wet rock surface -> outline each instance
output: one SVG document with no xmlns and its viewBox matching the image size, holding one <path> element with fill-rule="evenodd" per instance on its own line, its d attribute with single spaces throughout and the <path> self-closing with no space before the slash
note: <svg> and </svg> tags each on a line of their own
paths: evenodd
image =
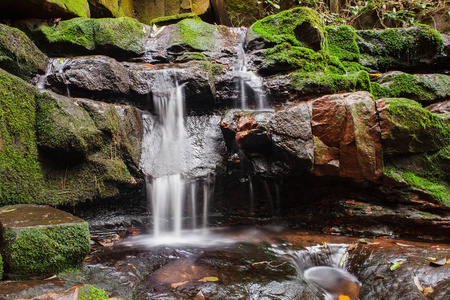
<svg viewBox="0 0 450 300">
<path fill-rule="evenodd" d="M 301 272 L 312 266 L 323 265 L 339 268 L 339 263 L 362 283 L 360 299 L 371 299 L 375 296 L 380 299 L 400 298 L 404 294 L 421 298 L 421 292 L 413 281 L 416 275 L 423 288 L 432 287 L 432 299 L 446 299 L 449 265 L 431 265 L 431 258 L 441 259 L 450 255 L 448 245 L 419 243 L 402 240 L 370 239 L 361 239 L 324 235 L 311 232 L 288 232 L 276 230 L 222 230 L 205 239 L 210 242 L 215 240 L 217 244 L 193 245 L 144 246 L 149 237 L 141 236 L 126 239 L 112 247 L 95 247 L 91 254 L 83 263 L 81 270 L 62 273 L 57 278 L 45 281 L 27 281 L 21 282 L 5 281 L 0 283 L 0 295 L 6 299 L 27 298 L 27 295 L 45 294 L 47 290 L 62 291 L 85 282 L 105 290 L 109 297 L 151 299 L 163 297 L 167 299 L 183 299 L 202 295 L 207 299 L 212 299 L 256 297 L 260 299 L 272 298 L 289 299 L 323 299 L 323 294 L 315 287 L 306 281 Z M 391 271 L 391 266 L 398 262 L 401 266 Z"/>
</svg>

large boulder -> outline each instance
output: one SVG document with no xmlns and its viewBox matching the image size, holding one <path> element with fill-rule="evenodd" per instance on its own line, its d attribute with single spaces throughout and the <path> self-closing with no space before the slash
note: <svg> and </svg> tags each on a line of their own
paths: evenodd
<svg viewBox="0 0 450 300">
<path fill-rule="evenodd" d="M 306 47 L 316 51 L 323 49 L 325 38 L 325 29 L 320 16 L 316 11 L 305 7 L 300 7 L 269 16 L 256 22 L 249 28 L 246 39 L 246 45 L 249 50 L 268 48 L 286 42 L 294 46 Z"/>
<path fill-rule="evenodd" d="M 105 18 L 118 17 L 116 18 L 123 17 L 134 17 L 134 9 L 133 0 L 88 0 L 89 4 L 90 12 L 92 18 Z"/>
<path fill-rule="evenodd" d="M 358 92 L 345 94 L 325 96 L 312 101 L 312 134 L 314 138 L 314 174 L 322 176 L 334 176 L 347 177 L 362 181 L 367 180 L 376 181 L 382 173 L 382 153 L 380 135 L 378 128 L 377 112 L 375 102 L 367 92 Z"/>
<path fill-rule="evenodd" d="M 44 70 L 47 62 L 47 58 L 22 31 L 2 24 L 0 24 L 0 67 L 10 73 L 20 77 L 26 80 L 28 80 L 37 73 Z"/>
<path fill-rule="evenodd" d="M 13 277 L 22 278 L 33 276 L 52 275 L 67 269 L 79 266 L 90 250 L 90 236 L 88 223 L 70 214 L 48 206 L 28 205 L 15 205 L 0 208 L 0 223 L 2 234 L 0 242 L 5 269 L 9 276 Z"/>
<path fill-rule="evenodd" d="M 61 94 L 68 94 L 74 96 L 79 96 L 97 99 L 95 98 L 107 99 L 112 96 L 116 95 L 128 95 L 130 90 L 130 81 L 127 69 L 113 58 L 97 55 L 99 56 L 90 56 L 76 57 L 72 59 L 57 60 L 55 63 L 59 65 L 54 72 L 47 76 L 47 84 L 50 84 L 55 91 Z"/>
<path fill-rule="evenodd" d="M 5 18 L 17 18 L 21 19 L 30 18 L 44 18 L 48 19 L 53 18 L 60 18 L 67 19 L 75 17 L 90 17 L 90 13 L 88 0 L 28 0 L 18 2 L 13 0 L 3 0 L 0 4 L 0 17 Z"/>
<path fill-rule="evenodd" d="M 80 18 L 76 18 L 50 25 L 45 22 L 34 20 L 24 22 L 18 25 L 44 52 L 51 56 L 62 56 L 92 54 L 106 54 L 109 56 L 119 58 L 126 58 L 136 56 L 140 54 L 144 51 L 144 44 L 150 32 L 150 28 L 132 18 L 124 17 L 122 18 L 106 18 L 100 19 Z"/>
<path fill-rule="evenodd" d="M 443 40 L 438 32 L 428 27 L 418 26 L 419 27 L 401 28 L 394 28 L 382 30 L 363 30 L 355 32 L 361 38 L 357 40 L 361 55 L 361 63 L 365 66 L 381 71 L 394 70 L 403 70 L 407 71 L 412 70 L 429 70 L 435 63 L 436 56 L 441 53 L 443 46 Z"/>
</svg>

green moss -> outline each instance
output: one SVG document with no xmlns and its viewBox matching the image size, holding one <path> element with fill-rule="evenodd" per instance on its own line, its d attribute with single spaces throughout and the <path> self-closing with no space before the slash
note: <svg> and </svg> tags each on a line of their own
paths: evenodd
<svg viewBox="0 0 450 300">
<path fill-rule="evenodd" d="M 356 38 L 357 36 L 353 27 L 346 25 L 336 27 L 326 27 L 327 33 L 327 42 L 329 54 L 335 56 L 342 61 L 354 62 L 358 63 L 360 59 L 360 53 L 359 48 L 356 42 Z"/>
<path fill-rule="evenodd" d="M 14 275 L 32 276 L 33 275 L 46 275 L 55 274 L 68 268 L 72 268 L 79 265 L 89 251 L 90 245 L 90 241 L 89 226 L 87 222 L 53 226 L 35 227 L 29 227 L 14 229 L 5 229 L 3 236 L 4 247 L 2 253 L 10 273 Z"/>
<path fill-rule="evenodd" d="M 260 1 L 256 0 L 249 0 L 245 1 L 237 0 L 225 0 L 225 4 L 226 10 L 234 27 L 238 27 L 241 26 L 245 26 L 250 27 L 255 21 L 255 20 L 259 19 L 263 10 L 261 6 Z"/>
<path fill-rule="evenodd" d="M 100 19 L 76 18 L 58 23 L 56 26 L 50 26 L 45 23 L 39 25 L 35 28 L 29 27 L 24 29 L 29 35 L 36 40 L 38 44 L 48 52 L 54 55 L 81 54 L 87 53 L 90 51 L 96 53 L 103 53 L 113 56 L 136 55 L 142 52 L 144 42 L 148 35 L 145 25 L 132 18 L 125 17 L 121 18 L 106 18 Z"/>
<path fill-rule="evenodd" d="M 204 54 L 199 52 L 186 52 L 181 55 L 182 56 L 177 57 L 176 61 L 179 62 L 184 62 L 193 60 L 202 61 L 207 61 L 211 60 Z"/>
<path fill-rule="evenodd" d="M 177 23 L 177 24 L 181 31 L 180 36 L 181 40 L 179 42 L 185 44 L 191 48 L 196 51 L 210 51 L 215 48 L 216 44 L 216 40 L 215 38 L 218 27 L 202 21 L 198 19 L 185 19 Z"/>
<path fill-rule="evenodd" d="M 305 47 L 293 46 L 286 42 L 283 43 L 272 48 L 269 48 L 265 54 L 265 63 L 268 69 L 279 68 L 287 71 L 290 70 L 300 70 L 303 72 L 317 72 L 324 71 L 327 66 L 327 56 L 322 52 L 316 52 L 313 50 Z"/>
<path fill-rule="evenodd" d="M 431 101 L 442 100 L 450 97 L 450 76 L 441 74 L 423 75 L 415 75 L 398 72 L 395 72 L 385 76 L 378 80 L 379 83 L 373 83 L 374 89 L 374 96 L 379 97 L 402 97 L 420 101 Z"/>
<path fill-rule="evenodd" d="M 38 160 L 38 153 L 36 145 L 35 124 L 35 97 L 36 89 L 26 83 L 22 80 L 3 71 L 0 71 L 0 205 L 15 203 L 34 203 L 39 197 L 42 180 L 43 175 L 40 168 Z"/>
<path fill-rule="evenodd" d="M 419 63 L 426 63 L 426 59 L 431 59 L 441 52 L 443 45 L 443 40 L 438 32 L 427 27 L 412 27 L 414 28 L 401 29 L 395 28 L 383 30 L 368 30 L 358 31 L 357 33 L 362 39 L 357 40 L 360 51 L 368 56 L 366 62 L 381 70 L 385 70 L 399 68 L 407 68 L 415 65 Z"/>
<path fill-rule="evenodd" d="M 438 201 L 447 206 L 450 207 L 450 187 L 449 183 L 433 176 L 429 177 L 426 172 L 416 172 L 408 170 L 404 170 L 400 169 L 390 166 L 385 168 L 384 173 L 387 176 L 393 178 L 397 180 L 404 181 L 411 185 L 412 187 L 417 188 L 426 192 L 432 196 Z"/>
<path fill-rule="evenodd" d="M 321 49 L 324 49 L 325 29 L 319 14 L 314 10 L 304 7 L 300 7 L 281 12 L 275 15 L 272 15 L 256 22 L 250 27 L 247 36 L 247 43 L 253 39 L 263 39 L 268 43 L 273 45 L 287 42 L 294 46 L 310 47 L 310 45 L 306 44 L 302 34 L 301 29 L 305 24 L 310 24 L 308 27 L 315 31 L 318 40 L 314 42 L 319 43 Z M 315 35 L 311 33 L 307 38 L 311 38 Z"/>
<path fill-rule="evenodd" d="M 2 24 L 0 24 L 0 68 L 2 68 L 10 73 L 20 77 L 26 80 L 28 80 L 40 70 L 45 68 L 47 58 L 22 31 L 15 28 L 12 28 Z"/>
<path fill-rule="evenodd" d="M 55 4 L 56 4 L 66 11 L 72 13 L 76 16 L 85 17 L 90 17 L 89 5 L 87 0 L 49 0 L 48 2 Z"/>
<path fill-rule="evenodd" d="M 328 93 L 338 93 L 343 91 L 347 92 L 362 91 L 370 91 L 370 81 L 368 73 L 365 71 L 360 71 L 360 72 L 344 75 L 320 72 L 314 73 L 309 73 L 295 72 L 292 76 L 291 86 L 296 90 L 306 94 L 312 94 L 316 91 L 320 91 L 321 94 Z"/>
<path fill-rule="evenodd" d="M 89 285 L 81 287 L 78 294 L 78 300 L 108 300 L 109 298 L 105 291 L 101 290 Z"/>
</svg>

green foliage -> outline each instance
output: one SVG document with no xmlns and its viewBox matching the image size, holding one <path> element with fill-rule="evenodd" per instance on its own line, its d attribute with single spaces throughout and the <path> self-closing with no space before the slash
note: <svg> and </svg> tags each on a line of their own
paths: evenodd
<svg viewBox="0 0 450 300">
<path fill-rule="evenodd" d="M 90 245 L 90 241 L 89 226 L 87 222 L 53 226 L 35 227 L 28 227 L 16 229 L 5 229 L 3 236 L 3 257 L 10 271 L 14 275 L 21 275 L 26 276 L 55 274 L 68 268 L 72 268 L 78 266 L 89 251 Z"/>
<path fill-rule="evenodd" d="M 78 295 L 78 300 L 108 300 L 109 298 L 105 291 L 100 289 L 98 289 L 93 286 L 88 285 L 80 288 Z"/>
<path fill-rule="evenodd" d="M 47 59 L 47 58 L 34 44 L 23 32 L 15 28 L 0 24 L 0 68 L 4 69 L 10 73 L 20 77 L 28 81 L 33 75 L 37 73 L 39 69 L 44 69 Z"/>
</svg>

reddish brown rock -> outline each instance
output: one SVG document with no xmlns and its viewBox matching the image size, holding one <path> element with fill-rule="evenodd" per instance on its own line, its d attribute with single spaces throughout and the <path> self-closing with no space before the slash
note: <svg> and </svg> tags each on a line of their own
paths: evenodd
<svg viewBox="0 0 450 300">
<path fill-rule="evenodd" d="M 329 95 L 312 101 L 312 132 L 314 139 L 314 174 L 321 176 L 336 176 L 352 178 L 356 180 L 367 180 L 376 181 L 382 173 L 382 153 L 380 135 L 378 128 L 377 113 L 375 103 L 369 94 L 365 92 Z"/>
</svg>

